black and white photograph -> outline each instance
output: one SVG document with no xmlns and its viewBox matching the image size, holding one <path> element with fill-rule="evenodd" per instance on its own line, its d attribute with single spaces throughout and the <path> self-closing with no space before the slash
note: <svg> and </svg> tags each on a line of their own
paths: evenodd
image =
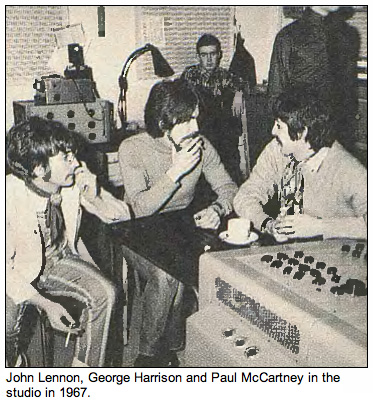
<svg viewBox="0 0 373 402">
<path fill-rule="evenodd" d="M 367 227 L 368 85 L 368 6 L 200 5 L 67 5 L 6 5 L 5 10 L 5 167 L 5 220 L 6 266 L 4 284 L 5 333 L 3 347 L 7 382 L 27 382 L 27 376 L 37 372 L 28 368 L 71 368 L 62 372 L 80 376 L 98 382 L 99 368 L 113 369 L 104 373 L 131 375 L 131 381 L 145 382 L 185 382 L 188 374 L 207 373 L 210 382 L 303 382 L 286 374 L 303 368 L 308 382 L 339 382 L 338 368 L 368 368 Z M 57 383 L 55 397 L 81 396 Z M 27 397 L 26 391 L 8 386 L 6 397 Z M 324 372 L 312 380 L 312 368 L 330 368 Z M 42 377 L 59 371 L 39 371 Z M 197 368 L 214 368 L 212 373 Z"/>
</svg>

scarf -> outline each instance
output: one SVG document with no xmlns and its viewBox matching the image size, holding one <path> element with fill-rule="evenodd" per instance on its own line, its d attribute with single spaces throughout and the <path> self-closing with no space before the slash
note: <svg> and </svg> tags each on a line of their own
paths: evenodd
<svg viewBox="0 0 373 402">
<path fill-rule="evenodd" d="M 304 182 L 304 178 L 300 168 L 299 164 L 296 160 L 292 159 L 287 165 L 281 182 L 281 196 L 280 194 L 281 202 L 281 214 L 286 215 L 303 214 L 303 200 Z"/>
<path fill-rule="evenodd" d="M 46 227 L 50 230 L 51 244 L 53 245 L 57 244 L 58 241 L 62 239 L 65 229 L 64 217 L 62 212 L 61 205 L 62 198 L 60 193 L 51 194 L 43 190 L 38 187 L 31 181 L 27 181 L 26 185 L 31 191 L 44 198 L 48 199 L 47 203 L 46 214 Z"/>
</svg>

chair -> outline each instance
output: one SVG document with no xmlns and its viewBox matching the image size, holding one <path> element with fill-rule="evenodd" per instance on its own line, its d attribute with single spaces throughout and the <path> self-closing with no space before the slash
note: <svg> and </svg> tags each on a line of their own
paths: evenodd
<svg viewBox="0 0 373 402">
<path fill-rule="evenodd" d="M 71 337 L 68 348 L 65 348 L 66 333 L 57 331 L 53 328 L 45 311 L 30 304 L 27 304 L 24 310 L 20 332 L 14 342 L 14 356 L 7 356 L 7 361 L 12 363 L 13 367 L 46 367 L 65 366 L 69 366 L 72 357 L 74 346 L 75 336 Z M 77 300 L 64 296 L 52 296 L 44 294 L 44 296 L 62 305 L 78 323 L 84 306 L 85 305 Z M 60 351 L 58 355 L 55 350 Z"/>
<path fill-rule="evenodd" d="M 30 305 L 24 305 L 24 309 L 22 313 L 23 317 L 23 322 L 19 334 L 11 341 L 9 341 L 9 347 L 7 347 L 6 366 L 9 367 L 29 367 L 35 364 L 39 365 L 38 359 L 34 357 L 34 352 L 32 354 L 33 344 L 37 345 L 38 351 L 37 356 L 41 358 L 41 365 L 44 367 L 53 367 L 54 357 L 54 332 L 47 315 L 45 311 L 34 307 Z M 32 329 L 36 318 L 38 322 L 35 333 L 27 332 Z M 31 362 L 30 359 L 28 353 L 31 355 Z"/>
</svg>

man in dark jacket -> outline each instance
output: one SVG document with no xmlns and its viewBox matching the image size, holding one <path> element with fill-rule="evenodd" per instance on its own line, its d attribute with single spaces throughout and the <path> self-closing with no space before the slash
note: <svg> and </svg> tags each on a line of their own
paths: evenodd
<svg viewBox="0 0 373 402">
<path fill-rule="evenodd" d="M 301 18 L 283 28 L 276 37 L 271 60 L 269 76 L 269 96 L 275 97 L 292 87 L 307 84 L 318 92 L 320 99 L 329 105 L 337 130 L 340 134 L 339 140 L 348 148 L 353 140 L 353 131 L 354 119 L 357 109 L 357 63 L 359 52 L 359 36 L 355 28 L 351 27 L 345 20 L 351 16 L 351 8 L 336 6 L 313 6 L 306 9 Z"/>
</svg>

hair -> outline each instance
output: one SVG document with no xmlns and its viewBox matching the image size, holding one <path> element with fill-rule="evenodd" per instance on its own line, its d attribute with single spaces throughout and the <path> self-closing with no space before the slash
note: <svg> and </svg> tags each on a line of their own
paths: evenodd
<svg viewBox="0 0 373 402">
<path fill-rule="evenodd" d="M 30 180 L 35 177 L 34 169 L 39 166 L 46 168 L 49 166 L 49 158 L 58 154 L 60 151 L 65 153 L 70 152 L 76 153 L 80 144 L 80 139 L 77 133 L 71 132 L 62 124 L 58 122 L 41 118 L 36 116 L 33 116 L 25 121 L 15 125 L 11 128 L 7 134 L 7 162 L 12 173 L 24 180 Z"/>
<path fill-rule="evenodd" d="M 155 84 L 151 90 L 145 108 L 145 113 L 144 118 L 147 131 L 153 138 L 162 137 L 165 131 L 171 130 L 176 125 L 190 120 L 198 104 L 198 99 L 196 94 L 188 82 L 181 79 L 177 79 L 172 81 L 162 81 Z"/>
<path fill-rule="evenodd" d="M 217 51 L 220 55 L 221 56 L 222 55 L 221 44 L 221 43 L 217 37 L 211 34 L 203 34 L 198 40 L 196 45 L 196 49 L 198 54 L 201 47 L 206 46 L 216 46 Z"/>
<path fill-rule="evenodd" d="M 329 110 L 327 105 L 319 99 L 318 94 L 308 87 L 293 88 L 281 94 L 274 101 L 272 107 L 272 111 L 275 119 L 279 119 L 287 124 L 290 138 L 294 141 L 298 140 L 301 133 L 307 128 L 308 130 L 305 140 L 309 143 L 312 149 L 317 152 L 324 147 L 331 147 L 335 139 L 334 131 L 332 127 Z"/>
</svg>

